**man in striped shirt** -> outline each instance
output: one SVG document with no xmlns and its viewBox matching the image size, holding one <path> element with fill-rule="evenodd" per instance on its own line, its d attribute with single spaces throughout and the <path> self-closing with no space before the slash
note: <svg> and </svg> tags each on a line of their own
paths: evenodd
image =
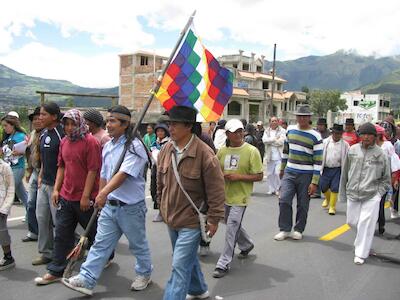
<svg viewBox="0 0 400 300">
<path fill-rule="evenodd" d="M 322 163 L 323 145 L 321 135 L 310 127 L 311 112 L 308 105 L 298 107 L 296 114 L 297 125 L 288 128 L 286 140 L 284 146 L 280 175 L 282 179 L 279 203 L 280 212 L 279 217 L 279 222 L 280 232 L 274 236 L 274 240 L 281 241 L 289 237 L 295 240 L 300 240 L 306 225 L 310 197 L 316 190 L 318 185 Z M 295 193 L 297 201 L 296 223 L 292 231 L 292 204 Z"/>
</svg>

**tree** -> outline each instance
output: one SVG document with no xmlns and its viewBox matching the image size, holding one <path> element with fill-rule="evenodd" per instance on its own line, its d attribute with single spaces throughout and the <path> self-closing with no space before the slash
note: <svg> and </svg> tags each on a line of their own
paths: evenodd
<svg viewBox="0 0 400 300">
<path fill-rule="evenodd" d="M 303 86 L 301 89 L 301 91 L 305 93 L 306 95 L 306 103 L 309 103 L 310 99 L 310 91 L 308 87 L 307 86 Z"/>
<path fill-rule="evenodd" d="M 73 97 L 67 97 L 65 101 L 67 107 L 72 108 L 75 106 L 74 99 Z"/>
<path fill-rule="evenodd" d="M 343 110 L 347 109 L 346 100 L 340 98 L 340 91 L 336 90 L 314 90 L 310 92 L 310 102 L 311 110 L 319 117 L 327 116 L 326 115 L 329 110 L 333 112 L 337 112 L 339 110 Z"/>
</svg>

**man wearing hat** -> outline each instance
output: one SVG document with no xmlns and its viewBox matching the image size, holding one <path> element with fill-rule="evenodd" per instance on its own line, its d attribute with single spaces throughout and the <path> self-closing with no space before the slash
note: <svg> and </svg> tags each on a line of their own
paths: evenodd
<svg viewBox="0 0 400 300">
<path fill-rule="evenodd" d="M 370 123 L 365 123 L 359 127 L 359 131 L 362 142 L 350 147 L 343 166 L 339 191 L 339 195 L 340 201 L 347 202 L 347 222 L 352 228 L 356 229 L 356 238 L 354 242 L 355 252 L 354 263 L 359 265 L 363 264 L 365 260 L 369 255 L 376 225 L 378 218 L 380 201 L 382 196 L 389 190 L 391 183 L 390 165 L 388 159 L 382 149 L 376 145 L 377 132 L 375 126 Z"/>
<path fill-rule="evenodd" d="M 159 153 L 157 163 L 157 198 L 162 218 L 167 225 L 173 249 L 172 266 L 172 273 L 165 289 L 164 300 L 177 299 L 204 299 L 209 296 L 208 288 L 201 270 L 197 254 L 201 237 L 201 232 L 198 215 L 186 195 L 190 197 L 195 206 L 207 215 L 207 229 L 209 236 L 213 236 L 217 230 L 219 221 L 224 217 L 224 177 L 218 161 L 212 150 L 195 135 L 193 131 L 197 113 L 192 107 L 176 106 L 169 111 L 169 131 L 172 142 L 166 144 Z M 181 180 L 182 188 L 178 183 L 177 178 Z M 176 175 L 173 167 L 176 162 Z M 205 210 L 206 203 L 209 209 Z"/>
<path fill-rule="evenodd" d="M 350 146 L 342 140 L 343 129 L 343 125 L 335 124 L 331 127 L 332 135 L 324 140 L 324 145 L 322 167 L 320 182 L 320 187 L 325 196 L 325 199 L 322 204 L 322 207 L 327 208 L 329 204 L 329 209 L 328 213 L 331 215 L 336 215 L 336 205 L 339 188 L 341 169 Z"/>
<path fill-rule="evenodd" d="M 317 130 L 320 134 L 323 140 L 329 137 L 330 136 L 330 132 L 327 127 L 327 122 L 326 118 L 319 118 L 317 122 Z"/>
<path fill-rule="evenodd" d="M 88 109 L 83 115 L 84 118 L 89 128 L 89 132 L 93 135 L 100 144 L 102 148 L 111 138 L 108 133 L 104 130 L 103 125 L 104 127 L 104 121 L 103 117 L 100 112 L 94 109 Z"/>
<path fill-rule="evenodd" d="M 24 242 L 36 241 L 38 238 L 38 225 L 36 215 L 36 208 L 38 188 L 38 175 L 40 171 L 41 166 L 39 150 L 40 136 L 43 128 L 42 123 L 40 120 L 40 107 L 36 107 L 34 111 L 28 117 L 32 125 L 33 130 L 32 131 L 29 138 L 26 152 L 27 156 L 27 161 L 28 165 L 26 173 L 26 180 L 29 184 L 28 190 L 27 213 L 28 226 L 29 232 L 22 240 Z"/>
<path fill-rule="evenodd" d="M 309 206 L 310 196 L 315 193 L 319 182 L 322 161 L 323 145 L 321 136 L 317 131 L 312 129 L 310 125 L 311 116 L 312 114 L 308 105 L 298 106 L 296 114 L 297 125 L 290 128 L 287 132 L 287 138 L 284 145 L 280 176 L 282 178 L 279 205 L 279 222 L 280 232 L 274 236 L 274 240 L 281 241 L 289 237 L 295 240 L 300 240 L 306 225 Z M 292 223 L 292 204 L 295 193 L 297 197 L 297 204 L 296 223 L 294 227 L 294 232 L 292 233 L 293 224 Z"/>
<path fill-rule="evenodd" d="M 355 144 L 360 142 L 360 138 L 355 130 L 354 118 L 347 118 L 345 121 L 345 131 L 343 134 L 343 140 L 345 141 L 351 146 Z"/>
</svg>

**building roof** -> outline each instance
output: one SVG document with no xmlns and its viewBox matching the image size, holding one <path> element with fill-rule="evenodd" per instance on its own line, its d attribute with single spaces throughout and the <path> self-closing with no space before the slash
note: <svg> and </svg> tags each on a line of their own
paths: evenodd
<svg viewBox="0 0 400 300">
<path fill-rule="evenodd" d="M 128 56 L 133 55 L 131 56 L 142 55 L 151 56 L 151 57 L 155 55 L 156 57 L 164 59 L 168 59 L 168 57 L 160 55 L 156 53 L 148 51 L 143 50 L 139 50 L 132 53 L 121 54 L 118 56 Z"/>
<path fill-rule="evenodd" d="M 239 71 L 238 72 L 239 76 L 255 80 L 260 79 L 266 79 L 272 81 L 272 75 L 264 73 L 257 72 Z M 274 80 L 277 82 L 285 83 L 288 82 L 284 79 L 277 76 L 275 76 Z"/>
<path fill-rule="evenodd" d="M 238 96 L 242 96 L 247 97 L 250 95 L 243 89 L 237 88 L 233 88 L 233 95 Z"/>
<path fill-rule="evenodd" d="M 283 93 L 279 91 L 274 91 L 274 96 L 273 100 L 280 101 L 285 101 L 285 98 Z M 267 94 L 271 99 L 272 94 L 273 93 L 269 91 L 268 90 Z"/>
</svg>

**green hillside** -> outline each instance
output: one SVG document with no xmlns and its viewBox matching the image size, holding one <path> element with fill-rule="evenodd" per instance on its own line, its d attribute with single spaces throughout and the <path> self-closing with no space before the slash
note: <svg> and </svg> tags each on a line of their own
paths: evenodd
<svg viewBox="0 0 400 300">
<path fill-rule="evenodd" d="M 2 106 L 23 105 L 31 106 L 39 103 L 39 95 L 35 93 L 38 90 L 67 92 L 72 93 L 82 93 L 108 95 L 118 95 L 118 87 L 105 89 L 89 88 L 82 87 L 75 85 L 68 81 L 62 80 L 45 79 L 37 77 L 28 76 L 17 72 L 5 66 L 0 64 L 0 102 Z M 96 106 L 98 107 L 109 106 L 111 102 L 107 99 L 97 99 L 91 98 L 77 97 L 73 99 L 75 105 L 82 106 Z M 63 106 L 68 97 L 54 96 L 46 98 L 49 100 L 58 101 Z"/>
</svg>

